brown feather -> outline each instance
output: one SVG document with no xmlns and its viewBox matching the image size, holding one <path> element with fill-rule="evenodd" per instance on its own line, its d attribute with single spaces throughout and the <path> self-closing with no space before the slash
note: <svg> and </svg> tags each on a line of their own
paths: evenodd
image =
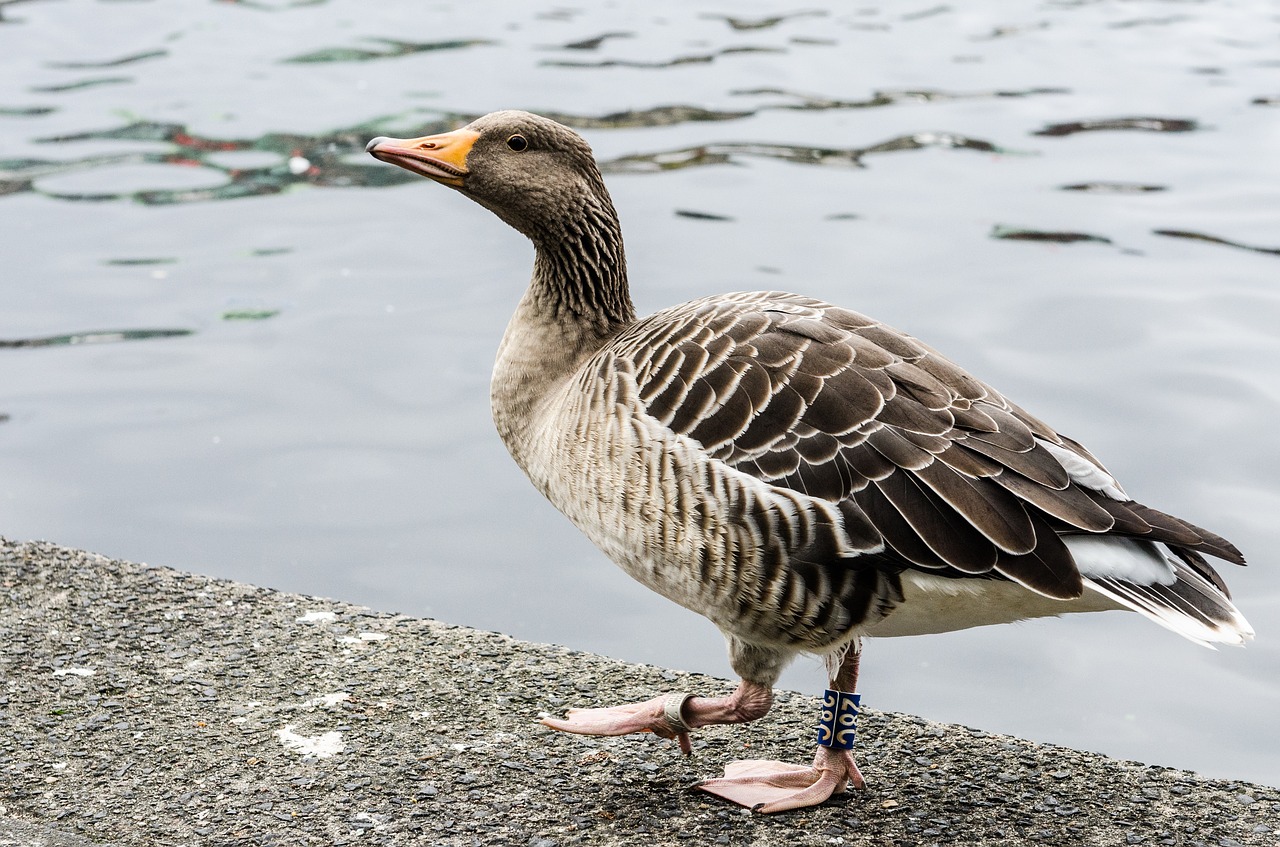
<svg viewBox="0 0 1280 847">
<path fill-rule="evenodd" d="M 855 330 L 857 335 L 870 341 L 883 350 L 908 362 L 915 362 L 928 354 L 927 349 L 913 338 L 883 325 L 868 320 L 862 327 Z M 940 382 L 954 388 L 951 383 L 934 372 L 928 372 Z"/>
<path fill-rule="evenodd" d="M 759 469 L 761 478 L 772 481 L 783 478 L 795 472 L 798 468 L 802 460 L 798 452 L 794 449 L 773 450 L 760 454 L 750 461 Z M 743 470 L 750 470 L 744 464 Z"/>
<path fill-rule="evenodd" d="M 898 393 L 886 401 L 878 417 L 880 421 L 888 425 L 915 432 L 936 435 L 947 433 L 953 428 L 954 419 L 948 410 L 935 411 L 927 408 L 906 393 Z"/>
<path fill-rule="evenodd" d="M 993 481 L 1042 511 L 1076 528 L 1091 532 L 1104 532 L 1114 527 L 1115 519 L 1111 513 L 1101 507 L 1079 487 L 1075 485 L 1053 488 L 1029 479 L 1013 470 L 1006 470 L 992 477 Z"/>
<path fill-rule="evenodd" d="M 1095 491 L 1085 489 L 1085 494 L 1098 506 L 1111 515 L 1114 521 L 1111 531 L 1113 534 L 1134 537 L 1144 537 L 1150 534 L 1153 527 L 1131 509 L 1132 502 L 1121 502 Z"/>
<path fill-rule="evenodd" d="M 1055 532 L 1043 522 L 1033 518 L 1037 540 L 1033 550 L 1023 555 L 1017 555 L 1001 552 L 995 565 L 996 571 L 1036 592 L 1055 599 L 1068 600 L 1080 597 L 1084 590 L 1082 578 L 1068 549 Z"/>
<path fill-rule="evenodd" d="M 882 368 L 897 385 L 928 410 L 937 411 L 949 409 L 954 398 L 950 389 L 938 379 L 917 366 L 905 361 L 895 361 Z"/>
<path fill-rule="evenodd" d="M 950 406 L 957 427 L 967 430 L 971 430 L 979 432 L 996 432 L 1000 428 L 993 418 L 982 410 L 981 406 L 957 401 Z"/>
<path fill-rule="evenodd" d="M 967 573 L 981 573 L 991 570 L 996 560 L 997 550 L 990 540 L 986 537 L 946 502 L 927 487 L 914 475 L 900 470 L 874 484 L 885 496 L 911 528 L 930 549 L 947 564 Z"/>
<path fill-rule="evenodd" d="M 753 418 L 737 440 L 736 445 L 743 450 L 752 453 L 762 450 L 778 442 L 786 433 L 790 432 L 805 409 L 805 403 L 798 393 L 787 387 L 772 395 L 767 403 Z"/>
<path fill-rule="evenodd" d="M 853 431 L 882 412 L 883 399 L 880 393 L 857 371 L 850 369 L 836 374 L 828 379 L 810 403 L 802 418 L 808 424 L 833 435 L 839 435 Z"/>
<path fill-rule="evenodd" d="M 894 471 L 898 466 L 881 452 L 873 448 L 868 444 L 864 444 L 857 447 L 847 448 L 842 451 L 841 455 L 855 472 L 864 479 L 875 480 L 883 478 Z"/>
<path fill-rule="evenodd" d="M 958 446 L 980 453 L 1013 470 L 1037 484 L 1054 489 L 1065 489 L 1070 483 L 1070 478 L 1059 462 L 1041 446 L 1034 443 L 1028 447 L 1011 448 L 994 443 L 1003 434 L 971 433 Z"/>
<path fill-rule="evenodd" d="M 729 445 L 744 431 L 754 412 L 749 399 L 745 392 L 732 392 L 725 398 L 720 408 L 697 423 L 689 433 L 690 437 L 698 441 L 709 451 L 714 451 L 723 446 Z"/>
<path fill-rule="evenodd" d="M 937 453 L 937 458 L 959 473 L 975 478 L 992 477 L 998 475 L 1005 470 L 1004 466 L 979 453 L 974 452 L 966 448 L 962 443 L 953 443 L 948 448 Z"/>
<path fill-rule="evenodd" d="M 974 480 L 958 474 L 941 462 L 935 462 L 915 473 L 935 493 L 988 540 L 1005 552 L 1017 555 L 1030 552 L 1036 545 L 1036 534 L 1026 510 L 1021 502 L 1006 490 L 986 480 Z"/>
<path fill-rule="evenodd" d="M 867 444 L 898 467 L 910 471 L 917 471 L 935 461 L 933 454 L 914 444 L 897 431 L 889 427 L 882 427 L 868 436 Z"/>
<path fill-rule="evenodd" d="M 929 548 L 877 485 L 869 485 L 854 495 L 854 499 L 869 522 L 884 540 L 885 544 L 904 561 L 927 570 L 945 570 L 949 565 Z"/>
</svg>

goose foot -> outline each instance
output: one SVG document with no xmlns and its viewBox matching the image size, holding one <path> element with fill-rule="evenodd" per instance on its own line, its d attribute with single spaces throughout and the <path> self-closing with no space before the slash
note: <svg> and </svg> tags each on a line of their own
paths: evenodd
<svg viewBox="0 0 1280 847">
<path fill-rule="evenodd" d="M 612 707 L 568 709 L 565 718 L 543 717 L 541 723 L 555 730 L 577 734 L 599 736 L 616 736 L 641 732 L 651 732 L 663 738 L 675 739 L 686 756 L 692 749 L 688 733 L 691 727 L 684 721 L 680 711 L 692 697 L 686 694 L 667 694 L 645 701 Z"/>
<path fill-rule="evenodd" d="M 689 734 L 690 730 L 714 724 L 739 724 L 754 720 L 766 714 L 772 704 L 772 690 L 769 686 L 742 680 L 735 691 L 727 697 L 707 698 L 678 693 L 661 695 L 646 701 L 605 708 L 569 709 L 564 718 L 544 717 L 541 722 L 552 729 L 584 735 L 615 736 L 639 732 L 651 732 L 661 737 L 675 739 L 686 756 L 692 752 Z"/>
<path fill-rule="evenodd" d="M 865 781 L 853 759 L 851 751 L 819 746 L 812 767 L 767 760 L 745 760 L 732 762 L 725 766 L 725 777 L 708 780 L 698 784 L 697 788 L 760 813 L 772 813 L 818 805 L 836 794 L 845 793 L 849 784 L 858 789 L 865 788 Z"/>
</svg>

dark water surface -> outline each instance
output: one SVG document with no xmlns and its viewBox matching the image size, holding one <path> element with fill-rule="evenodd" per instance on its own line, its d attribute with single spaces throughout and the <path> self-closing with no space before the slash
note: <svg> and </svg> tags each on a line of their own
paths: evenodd
<svg viewBox="0 0 1280 847">
<path fill-rule="evenodd" d="M 1107 614 L 868 644 L 861 687 L 869 704 L 1217 775 L 1280 783 L 1280 455 L 1273 436 L 1280 400 L 1280 13 L 1272 2 L 1085 2 L 816 5 L 421 3 L 24 0 L 0 3 L 0 532 L 461 623 L 637 660 L 724 674 L 728 669 L 715 628 L 628 581 L 537 496 L 505 455 L 488 418 L 487 381 L 497 340 L 530 272 L 531 248 L 483 209 L 361 153 L 369 136 L 436 132 L 498 107 L 540 110 L 580 128 L 598 151 L 626 229 L 635 296 L 642 312 L 718 290 L 793 289 L 867 312 L 922 337 L 1100 455 L 1136 498 L 1223 533 L 1243 548 L 1253 567 L 1223 569 L 1260 638 L 1246 650 L 1206 651 L 1132 615 Z M 824 683 L 819 663 L 801 659 L 783 684 L 815 693 Z"/>
</svg>

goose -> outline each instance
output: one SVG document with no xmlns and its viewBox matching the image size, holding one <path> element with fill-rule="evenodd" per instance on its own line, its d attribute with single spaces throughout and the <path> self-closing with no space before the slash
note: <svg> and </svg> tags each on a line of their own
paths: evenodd
<svg viewBox="0 0 1280 847">
<path fill-rule="evenodd" d="M 365 148 L 373 157 L 456 189 L 529 238 L 536 249 L 532 275 L 501 340 L 490 386 L 493 421 L 507 449 L 535 487 L 626 573 L 667 598 L 708 618 L 722 631 L 738 686 L 725 697 L 669 692 L 632 704 L 575 710 L 541 721 L 554 730 L 603 737 L 650 731 L 691 752 L 689 732 L 705 726 L 751 722 L 768 713 L 781 669 L 800 652 L 822 656 L 830 679 L 819 712 L 816 752 L 810 765 L 758 760 L 732 762 L 698 788 L 763 814 L 807 807 L 866 784 L 852 755 L 861 694 L 856 689 L 862 637 L 926 634 L 1074 612 L 1130 609 L 1203 646 L 1241 644 L 1254 635 L 1205 555 L 1244 565 L 1240 551 L 1220 536 L 1132 500 L 1096 457 L 923 343 L 867 316 L 813 298 L 778 291 L 728 293 L 697 299 L 638 319 L 630 294 L 619 219 L 588 142 L 566 126 L 524 111 L 498 111 L 454 131 L 413 139 L 373 138 Z"/>
</svg>

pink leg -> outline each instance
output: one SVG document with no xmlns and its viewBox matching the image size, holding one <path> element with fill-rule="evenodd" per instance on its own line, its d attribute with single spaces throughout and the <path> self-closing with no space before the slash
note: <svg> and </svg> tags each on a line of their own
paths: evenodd
<svg viewBox="0 0 1280 847">
<path fill-rule="evenodd" d="M 543 717 L 542 724 L 557 730 L 584 735 L 615 736 L 639 732 L 653 732 L 661 737 L 676 739 L 684 753 L 691 753 L 688 730 L 710 725 L 744 723 L 763 716 L 772 705 L 772 691 L 770 687 L 743 680 L 730 696 L 719 698 L 691 697 L 680 703 L 681 695 L 661 695 L 647 701 L 605 708 L 569 709 L 565 718 Z"/>
<path fill-rule="evenodd" d="M 772 813 L 821 804 L 835 794 L 845 793 L 849 784 L 858 789 L 865 787 L 865 782 L 850 751 L 819 745 L 812 766 L 807 767 L 775 761 L 749 760 L 731 762 L 725 769 L 725 777 L 701 782 L 697 788 L 761 813 Z M 858 666 L 858 652 L 855 646 L 845 658 L 831 682 L 832 689 L 852 692 L 856 685 Z"/>
</svg>

